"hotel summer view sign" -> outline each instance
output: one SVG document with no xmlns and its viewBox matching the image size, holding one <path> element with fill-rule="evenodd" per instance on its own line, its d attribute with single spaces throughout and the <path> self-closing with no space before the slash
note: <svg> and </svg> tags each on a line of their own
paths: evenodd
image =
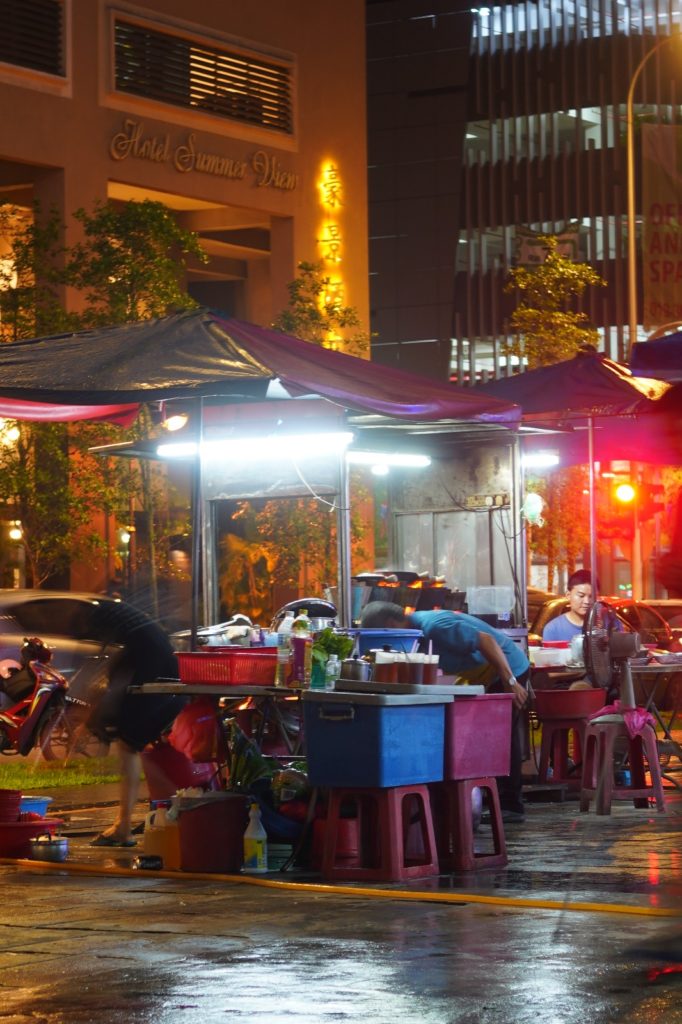
<svg viewBox="0 0 682 1024">
<path fill-rule="evenodd" d="M 194 133 L 189 133 L 183 140 L 173 141 L 168 133 L 150 134 L 145 132 L 144 123 L 133 119 L 126 119 L 121 130 L 115 133 L 110 140 L 109 150 L 112 160 L 140 159 L 159 164 L 168 164 L 180 173 L 200 173 L 233 180 L 247 180 L 251 178 L 256 186 L 286 191 L 296 190 L 299 176 L 282 166 L 275 154 L 263 149 L 256 150 L 245 159 L 208 151 L 201 148 Z"/>
</svg>

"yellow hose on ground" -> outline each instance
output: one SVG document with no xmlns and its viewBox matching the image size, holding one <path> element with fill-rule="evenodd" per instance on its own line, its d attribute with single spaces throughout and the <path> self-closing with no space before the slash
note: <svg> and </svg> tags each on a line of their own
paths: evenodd
<svg viewBox="0 0 682 1024">
<path fill-rule="evenodd" d="M 682 917 L 682 908 L 670 908 L 587 902 L 573 902 L 484 895 L 469 893 L 418 891 L 284 881 L 241 875 L 138 869 L 110 866 L 46 862 L 24 859 L 0 858 L 0 865 L 8 865 L 39 873 L 61 873 L 124 877 L 145 877 L 243 884 L 307 894 L 335 895 L 417 902 L 427 902 L 459 904 L 466 903 L 498 906 L 510 909 L 530 909 L 619 914 L 667 918 Z"/>
</svg>

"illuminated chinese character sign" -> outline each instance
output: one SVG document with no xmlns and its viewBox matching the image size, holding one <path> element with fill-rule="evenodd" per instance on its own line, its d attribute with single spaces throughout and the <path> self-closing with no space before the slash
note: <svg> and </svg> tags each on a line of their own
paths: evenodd
<svg viewBox="0 0 682 1024">
<path fill-rule="evenodd" d="M 643 231 L 642 254 L 643 278 L 643 324 L 646 332 L 668 324 L 682 323 L 682 129 L 678 127 L 646 124 L 642 126 L 642 161 Z"/>
<path fill-rule="evenodd" d="M 342 268 L 345 254 L 342 222 L 344 206 L 344 189 L 338 165 L 330 160 L 322 165 L 317 184 L 322 219 L 318 231 L 317 243 L 319 255 L 324 267 L 328 285 L 324 294 L 319 297 L 321 306 L 335 305 L 342 306 L 346 304 L 346 291 Z M 342 346 L 342 338 L 331 331 L 326 341 L 332 349 Z"/>
</svg>

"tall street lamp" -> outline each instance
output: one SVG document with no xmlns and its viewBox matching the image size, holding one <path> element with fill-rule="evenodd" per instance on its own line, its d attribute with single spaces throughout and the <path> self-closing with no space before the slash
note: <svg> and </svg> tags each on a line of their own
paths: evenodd
<svg viewBox="0 0 682 1024">
<path fill-rule="evenodd" d="M 635 209 L 634 143 L 633 100 L 635 86 L 646 63 L 660 48 L 668 43 L 678 41 L 681 37 L 677 34 L 663 38 L 646 53 L 637 66 L 631 79 L 626 102 L 627 186 L 627 223 L 628 245 L 628 302 L 629 316 L 628 337 L 630 352 L 636 340 L 637 322 L 636 277 Z"/>
</svg>

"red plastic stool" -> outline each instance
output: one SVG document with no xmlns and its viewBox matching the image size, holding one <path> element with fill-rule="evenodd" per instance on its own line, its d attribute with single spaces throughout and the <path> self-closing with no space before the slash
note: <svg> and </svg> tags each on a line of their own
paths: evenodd
<svg viewBox="0 0 682 1024">
<path fill-rule="evenodd" d="M 357 817 L 346 818 L 339 818 L 335 857 L 335 861 L 353 867 L 360 865 L 359 846 L 359 833 Z M 322 817 L 314 820 L 311 852 L 310 859 L 310 867 L 318 872 L 321 868 L 327 824 L 326 818 Z"/>
<path fill-rule="evenodd" d="M 535 690 L 534 701 L 538 721 L 542 728 L 542 740 L 538 778 L 540 783 L 547 783 L 550 755 L 553 762 L 553 774 L 550 781 L 564 784 L 573 790 L 581 790 L 581 775 L 569 775 L 568 755 L 570 733 L 574 735 L 574 762 L 579 763 L 582 757 L 585 731 L 590 715 L 595 713 L 603 707 L 607 695 L 603 687 L 573 690 Z"/>
<path fill-rule="evenodd" d="M 589 811 L 590 801 L 596 797 L 595 813 L 599 815 L 610 815 L 612 800 L 632 800 L 635 807 L 648 808 L 650 799 L 655 799 L 658 812 L 664 813 L 666 809 L 661 777 L 655 729 L 648 723 L 641 734 L 631 740 L 622 718 L 614 715 L 607 720 L 588 722 L 585 733 L 582 784 L 580 803 L 581 812 Z M 619 786 L 614 783 L 614 748 L 617 739 L 625 739 L 628 745 L 631 782 L 628 786 Z M 646 784 L 644 756 L 646 760 L 651 780 L 649 785 Z"/>
<path fill-rule="evenodd" d="M 573 790 L 581 789 L 581 777 L 579 773 L 571 775 L 569 768 L 569 734 L 574 733 L 574 755 L 573 759 L 576 764 L 580 762 L 582 755 L 587 718 L 558 718 L 538 719 L 542 727 L 542 738 L 538 779 L 539 783 L 555 782 L 564 784 Z M 552 776 L 548 778 L 550 757 L 553 765 Z"/>
<path fill-rule="evenodd" d="M 435 817 L 439 862 L 442 870 L 468 871 L 481 867 L 505 866 L 508 862 L 504 830 L 496 780 L 493 776 L 447 781 L 431 785 L 431 790 Z M 488 794 L 488 807 L 491 817 L 493 848 L 492 852 L 476 851 L 473 827 L 472 792 L 477 786 Z"/>
<path fill-rule="evenodd" d="M 334 788 L 330 790 L 320 874 L 326 879 L 394 881 L 439 874 L 439 870 L 428 790 L 427 785 L 409 785 L 400 787 L 374 788 Z M 341 810 L 354 810 L 358 822 L 359 856 L 355 864 L 339 858 Z M 414 839 L 413 830 L 418 830 L 418 845 Z"/>
</svg>

